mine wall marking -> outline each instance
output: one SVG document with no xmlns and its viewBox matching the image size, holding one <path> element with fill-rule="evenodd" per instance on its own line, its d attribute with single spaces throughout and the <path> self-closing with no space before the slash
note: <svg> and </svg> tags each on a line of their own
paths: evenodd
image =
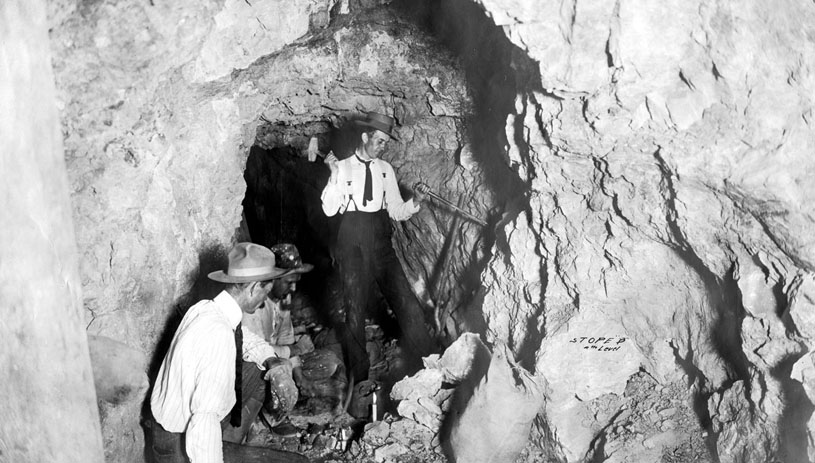
<svg viewBox="0 0 815 463">
<path fill-rule="evenodd" d="M 611 352 L 619 350 L 622 346 L 620 345 L 628 341 L 626 337 L 613 336 L 609 337 L 599 336 L 601 337 L 575 337 L 570 339 L 568 342 L 578 344 L 585 350 L 592 350 L 596 352 Z"/>
</svg>

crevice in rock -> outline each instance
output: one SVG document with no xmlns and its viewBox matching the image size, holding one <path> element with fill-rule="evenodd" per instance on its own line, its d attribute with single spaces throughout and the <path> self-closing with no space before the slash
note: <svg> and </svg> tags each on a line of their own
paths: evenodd
<svg viewBox="0 0 815 463">
<path fill-rule="evenodd" d="M 801 382 L 791 378 L 792 367 L 806 353 L 792 354 L 783 360 L 771 371 L 771 375 L 781 383 L 781 399 L 784 405 L 778 425 L 779 450 L 781 454 L 779 458 L 786 463 L 805 463 L 809 462 L 807 446 L 808 438 L 807 423 L 815 410 L 815 406 L 809 398 Z"/>
<path fill-rule="evenodd" d="M 713 273 L 696 253 L 679 224 L 676 203 L 676 192 L 673 182 L 673 174 L 658 150 L 653 154 L 662 174 L 663 191 L 666 208 L 666 222 L 675 242 L 667 243 L 699 275 L 706 287 L 708 300 L 718 316 L 711 336 L 716 342 L 717 351 L 731 366 L 737 378 L 749 381 L 750 363 L 742 351 L 740 332 L 741 322 L 746 314 L 741 302 L 741 295 L 737 283 L 733 277 L 734 268 L 721 278 Z"/>
<path fill-rule="evenodd" d="M 747 314 L 741 302 L 742 298 L 741 292 L 734 277 L 735 267 L 731 267 L 720 281 L 706 266 L 701 267 L 706 270 L 709 276 L 703 277 L 704 282 L 719 283 L 711 287 L 716 291 L 711 293 L 717 297 L 711 301 L 719 316 L 715 323 L 713 333 L 714 346 L 717 352 L 733 370 L 735 375 L 734 382 L 737 378 L 745 381 L 745 398 L 750 406 L 750 411 L 754 412 L 755 405 L 751 399 L 751 372 L 756 370 L 747 358 L 742 348 L 741 330 L 742 322 Z"/>
<path fill-rule="evenodd" d="M 707 402 L 712 394 L 704 388 L 708 381 L 703 372 L 698 368 L 694 362 L 694 350 L 691 342 L 689 341 L 686 355 L 682 356 L 677 345 L 673 342 L 668 343 L 673 351 L 676 362 L 688 376 L 688 382 L 687 387 L 692 391 L 691 402 L 691 407 L 697 418 L 699 426 L 706 431 L 707 435 L 705 442 L 708 451 L 714 463 L 718 463 L 720 460 L 716 443 L 717 437 L 714 429 Z M 691 340 L 690 332 L 687 339 Z"/>
<path fill-rule="evenodd" d="M 589 451 L 586 456 L 587 460 L 587 463 L 602 463 L 608 459 L 609 455 L 606 455 L 605 447 L 608 441 L 608 437 L 607 430 L 614 426 L 618 417 L 621 416 L 624 410 L 620 409 L 613 414 L 607 421 L 605 425 L 599 430 L 589 445 Z"/>
<path fill-rule="evenodd" d="M 526 458 L 518 461 L 544 461 L 548 463 L 565 463 L 566 459 L 551 428 L 544 415 L 540 414 L 533 421 L 532 430 L 530 434 L 529 444 L 525 450 Z"/>
<path fill-rule="evenodd" d="M 530 58 L 507 39 L 502 29 L 491 21 L 477 4 L 466 0 L 445 0 L 438 2 L 425 1 L 397 0 L 392 5 L 435 37 L 460 60 L 473 98 L 473 117 L 469 118 L 467 130 L 472 142 L 474 156 L 484 170 L 489 187 L 496 192 L 501 211 L 511 210 L 510 203 L 524 197 L 528 186 L 509 167 L 506 157 L 507 141 L 503 135 L 507 117 L 513 110 L 516 96 L 526 89 L 540 89 L 539 76 L 532 72 L 536 67 Z"/>
<path fill-rule="evenodd" d="M 722 385 L 705 384 L 700 385 L 698 403 L 710 397 L 714 391 L 710 389 L 727 390 L 736 380 L 744 380 L 744 397 L 750 408 L 751 416 L 755 413 L 755 405 L 751 398 L 751 375 L 752 365 L 742 350 L 741 326 L 746 313 L 741 303 L 742 299 L 738 285 L 733 276 L 734 266 L 722 278 L 714 274 L 696 253 L 679 225 L 676 204 L 676 191 L 673 181 L 674 175 L 657 149 L 654 156 L 662 175 L 662 188 L 666 209 L 666 221 L 674 241 L 667 244 L 698 274 L 706 288 L 706 294 L 711 307 L 715 310 L 715 318 L 710 334 L 713 348 L 729 368 L 729 379 Z M 715 449 L 714 435 L 710 432 L 708 446 Z M 705 412 L 699 417 L 704 421 Z"/>
<path fill-rule="evenodd" d="M 531 153 L 528 141 L 525 137 L 527 130 L 525 123 L 527 113 L 530 109 L 530 107 L 535 108 L 528 93 L 525 93 L 522 99 L 522 108 L 521 112 L 517 114 L 513 121 L 513 129 L 514 144 L 517 148 L 521 159 L 526 167 L 527 177 L 524 181 L 528 186 L 536 176 L 533 163 L 530 154 Z"/>
<path fill-rule="evenodd" d="M 619 194 L 612 189 L 609 189 L 607 185 L 607 179 L 613 178 L 609 170 L 609 164 L 607 160 L 601 157 L 594 157 L 593 162 L 595 166 L 595 171 L 600 173 L 599 178 L 596 179 L 595 183 L 600 186 L 601 190 L 607 197 L 611 198 L 612 209 L 615 215 L 621 219 L 628 227 L 633 227 L 633 224 L 629 218 L 624 215 L 619 204 Z M 609 236 L 613 235 L 609 229 Z"/>
<path fill-rule="evenodd" d="M 533 301 L 536 309 L 526 320 L 526 328 L 524 338 L 517 343 L 516 354 L 518 364 L 529 371 L 535 371 L 535 365 L 537 358 L 537 354 L 543 340 L 546 335 L 546 326 L 544 323 L 546 285 L 547 287 L 549 277 L 546 264 L 540 266 L 540 280 L 542 284 L 540 291 L 541 296 L 539 301 Z M 546 262 L 538 249 L 536 250 L 537 257 L 543 262 Z"/>
<path fill-rule="evenodd" d="M 607 439 L 606 432 L 602 429 L 590 444 L 589 446 L 590 450 L 590 459 L 587 460 L 587 463 L 601 463 L 607 460 L 607 456 L 605 454 L 605 447 Z"/>
<path fill-rule="evenodd" d="M 531 181 L 535 176 L 524 120 L 527 112 L 539 106 L 534 104 L 534 92 L 542 92 L 537 65 L 528 55 L 507 39 L 503 30 L 489 19 L 479 5 L 463 0 L 447 0 L 440 2 L 420 2 L 400 0 L 393 5 L 435 37 L 458 58 L 464 70 L 473 101 L 473 114 L 467 121 L 466 131 L 471 143 L 474 157 L 484 171 L 487 186 L 494 191 L 496 198 L 495 216 L 499 217 L 495 237 L 488 237 L 486 244 L 494 247 L 508 259 L 512 252 L 502 224 L 509 223 L 525 210 L 527 219 L 534 216 L 530 207 L 528 193 Z M 543 330 L 538 327 L 544 305 L 541 300 L 540 309 L 524 321 L 528 328 L 525 339 L 517 340 L 516 351 L 524 368 L 530 368 L 534 363 L 535 351 L 543 338 Z M 525 178 L 521 178 L 518 167 L 509 165 L 506 153 L 510 142 L 518 149 L 518 153 L 524 164 Z M 517 110 L 521 113 L 515 114 L 513 125 L 507 130 L 507 117 Z M 534 115 L 542 126 L 540 113 Z M 515 108 L 519 100 L 522 108 Z M 484 258 L 483 266 L 489 261 Z"/>
<path fill-rule="evenodd" d="M 528 97 L 536 109 L 534 119 L 535 117 L 535 122 L 542 136 L 545 143 L 545 146 L 551 150 L 555 149 L 551 140 L 551 136 L 544 122 L 541 107 L 542 102 L 537 99 L 535 94 L 533 93 L 528 95 Z M 540 91 L 545 98 L 550 98 L 560 102 L 563 99 L 542 89 Z"/>
</svg>

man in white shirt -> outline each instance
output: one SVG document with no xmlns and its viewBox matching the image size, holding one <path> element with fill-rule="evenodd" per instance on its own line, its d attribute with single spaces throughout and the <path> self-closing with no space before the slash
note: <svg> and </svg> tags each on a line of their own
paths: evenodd
<svg viewBox="0 0 815 463">
<path fill-rule="evenodd" d="M 414 199 L 421 201 L 424 195 L 417 190 L 413 199 L 403 200 L 393 168 L 389 163 L 379 158 L 393 134 L 394 118 L 369 111 L 364 118 L 355 122 L 358 131 L 355 137 L 358 145 L 353 155 L 340 161 L 331 153 L 325 158 L 331 172 L 321 197 L 323 210 L 327 216 L 342 215 L 333 255 L 339 265 L 343 287 L 343 320 L 338 327 L 341 331 L 347 369 L 355 382 L 368 378 L 369 360 L 366 350 L 365 325 L 372 283 L 376 283 L 396 317 L 402 333 L 401 344 L 407 355 L 408 374 L 421 367 L 421 357 L 434 351 L 436 345 L 426 328 L 424 311 L 413 293 L 391 243 L 392 229 L 390 219 L 401 221 L 408 219 L 420 209 Z"/>
<path fill-rule="evenodd" d="M 252 243 L 237 243 L 230 252 L 227 271 L 211 272 L 208 278 L 226 284 L 225 289 L 212 300 L 203 300 L 191 307 L 182 319 L 160 368 L 150 401 L 152 414 L 149 425 L 151 437 L 149 450 L 156 462 L 186 462 L 185 453 L 191 463 L 223 463 L 222 422 L 231 412 L 236 424 L 247 407 L 236 406 L 236 378 L 241 366 L 236 345 L 240 345 L 239 326 L 244 314 L 251 314 L 260 308 L 273 286 L 272 281 L 285 276 L 288 271 L 275 266 L 275 255 L 268 248 Z M 262 368 L 280 367 L 279 360 L 269 357 Z M 239 404 L 246 402 L 238 399 Z"/>
</svg>

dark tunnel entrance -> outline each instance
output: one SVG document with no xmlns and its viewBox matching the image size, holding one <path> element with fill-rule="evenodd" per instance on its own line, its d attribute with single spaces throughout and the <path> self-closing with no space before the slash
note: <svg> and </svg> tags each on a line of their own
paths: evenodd
<svg viewBox="0 0 815 463">
<path fill-rule="evenodd" d="M 334 349 L 339 349 L 336 327 L 336 317 L 341 316 L 343 292 L 336 261 L 332 256 L 331 250 L 336 239 L 341 215 L 327 217 L 322 209 L 320 196 L 329 176 L 329 170 L 322 160 L 331 151 L 341 160 L 353 154 L 352 142 L 348 140 L 348 133 L 326 122 L 317 122 L 301 126 L 267 124 L 259 127 L 256 145 L 251 148 L 244 175 L 248 187 L 243 201 L 245 230 L 250 241 L 269 247 L 279 243 L 292 243 L 297 247 L 304 262 L 314 265 L 313 271 L 303 275 L 290 302 L 294 323 L 317 330 L 312 336 L 327 336 L 319 342 L 335 344 Z M 380 354 L 386 345 L 401 336 L 399 326 L 380 291 L 373 285 L 369 289 L 371 296 L 366 333 L 374 356 Z"/>
<path fill-rule="evenodd" d="M 291 146 L 274 147 L 266 149 L 256 145 L 250 151 L 245 174 L 247 189 L 243 202 L 245 222 L 251 241 L 270 247 L 278 243 L 292 243 L 298 248 L 304 262 L 314 264 L 314 270 L 302 278 L 298 284 L 298 293 L 303 297 L 314 299 L 313 303 L 321 305 L 332 300 L 328 291 L 332 274 L 330 248 L 336 229 L 336 219 L 323 215 L 319 197 L 329 174 L 322 164 L 313 163 L 299 156 L 297 149 Z"/>
<path fill-rule="evenodd" d="M 477 220 L 471 220 L 438 202 L 422 203 L 422 213 L 403 221 L 389 221 L 394 230 L 393 245 L 415 295 L 423 309 L 426 323 L 442 350 L 466 332 L 484 336 L 488 330 L 482 309 L 484 290 L 480 281 L 495 248 L 509 248 L 508 240 L 498 232 L 501 223 L 515 218 L 528 204 L 528 185 L 506 158 L 509 144 L 526 146 L 518 122 L 508 132 L 506 116 L 515 109 L 516 98 L 539 83 L 527 81 L 535 67 L 473 6 L 464 11 L 467 20 L 460 23 L 450 19 L 461 2 L 445 2 L 446 8 L 430 8 L 426 2 L 418 11 L 404 11 L 405 5 L 398 1 L 386 15 L 384 8 L 370 13 L 369 24 L 357 23 L 360 42 L 369 41 L 371 31 L 399 35 L 401 42 L 415 40 L 426 55 L 411 57 L 427 76 L 407 76 L 396 84 L 360 79 L 352 89 L 334 90 L 339 101 L 313 110 L 307 123 L 300 112 L 293 123 L 274 111 L 263 115 L 245 168 L 244 231 L 250 240 L 269 247 L 285 241 L 297 245 L 304 261 L 316 267 L 301 278 L 291 306 L 293 321 L 309 324 L 309 314 L 325 339 L 315 341 L 315 346 L 327 340 L 341 350 L 343 339 L 332 319 L 343 307 L 343 284 L 332 251 L 342 218 L 325 216 L 320 197 L 330 174 L 323 157 L 331 151 L 341 160 L 353 154 L 344 119 L 353 111 L 382 109 L 396 118 L 401 137 L 382 158 L 392 164 L 404 199 L 411 197 L 413 185 L 420 181 Z M 372 283 L 365 334 L 371 376 L 380 382 L 379 406 L 397 416 L 408 417 L 389 402 L 391 387 L 406 376 L 399 364 L 404 344 L 399 322 L 376 285 Z M 487 42 L 474 55 L 458 40 L 463 36 Z M 525 361 L 531 362 L 535 350 L 531 349 Z M 349 401 L 351 415 L 357 403 Z M 342 354 L 347 366 L 355 364 Z M 483 59 L 495 65 L 485 67 Z"/>
<path fill-rule="evenodd" d="M 417 180 L 429 179 L 444 196 L 490 223 L 481 228 L 436 203 L 429 206 L 430 213 L 414 224 L 393 223 L 395 246 L 416 295 L 428 313 L 428 322 L 447 345 L 464 332 L 486 333 L 486 323 L 481 312 L 482 297 L 481 273 L 489 260 L 492 247 L 508 251 L 508 242 L 497 223 L 514 219 L 528 204 L 528 179 L 522 179 L 506 159 L 507 135 L 522 150 L 526 143 L 518 126 L 513 134 L 506 132 L 506 116 L 514 110 L 517 96 L 541 87 L 535 73 L 536 65 L 506 37 L 476 6 L 456 0 L 440 3 L 420 2 L 411 7 L 405 2 L 396 2 L 391 7 L 371 10 L 369 21 L 396 20 L 404 29 L 415 26 L 434 45 L 428 49 L 428 58 L 452 66 L 451 53 L 470 92 L 458 104 L 473 107 L 449 119 L 431 106 L 424 122 L 418 115 L 428 111 L 420 97 L 403 95 L 388 104 L 401 116 L 414 119 L 405 123 L 412 139 L 404 144 L 411 147 L 393 162 L 404 198 L 410 197 L 410 186 Z M 297 245 L 304 260 L 316 266 L 298 285 L 299 296 L 313 305 L 324 323 L 328 323 L 330 313 L 338 311 L 342 293 L 330 252 L 339 224 L 337 217 L 326 217 L 322 210 L 320 196 L 330 174 L 322 159 L 331 150 L 341 159 L 351 154 L 353 149 L 336 116 L 317 116 L 305 124 L 263 119 L 244 171 L 247 188 L 243 203 L 245 227 L 252 241 L 268 246 L 287 241 Z M 433 140 L 441 131 L 426 120 L 455 127 L 457 146 L 452 153 L 445 143 Z M 398 327 L 391 316 L 376 321 L 391 335 L 398 338 Z M 388 313 L 387 304 L 376 289 L 372 289 L 379 303 L 369 313 L 376 314 Z M 533 362 L 534 349 L 523 349 L 525 363 Z M 367 89 L 385 100 L 387 87 Z M 532 348 L 540 334 L 533 329 L 528 343 Z M 495 65 L 484 67 L 484 60 Z M 406 153 L 413 159 L 403 160 Z"/>
</svg>

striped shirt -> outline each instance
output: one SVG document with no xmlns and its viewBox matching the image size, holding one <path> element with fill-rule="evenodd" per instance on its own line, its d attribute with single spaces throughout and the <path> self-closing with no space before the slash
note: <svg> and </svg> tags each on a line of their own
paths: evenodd
<svg viewBox="0 0 815 463">
<path fill-rule="evenodd" d="M 235 350 L 234 330 L 242 317 L 242 311 L 236 301 L 226 292 L 222 292 L 212 300 L 203 300 L 191 307 L 182 320 L 163 361 L 151 397 L 151 406 L 154 419 L 169 432 L 186 433 L 186 452 L 192 463 L 223 463 L 222 437 L 220 422 L 231 410 L 235 402 Z"/>
<path fill-rule="evenodd" d="M 373 159 L 370 164 L 373 199 L 366 204 L 363 203 L 366 170 L 365 165 L 358 156 L 354 155 L 338 162 L 338 172 L 335 177 L 330 178 L 323 191 L 321 197 L 323 210 L 326 216 L 333 216 L 338 213 L 342 214 L 346 211 L 376 212 L 382 209 L 387 209 L 389 215 L 393 220 L 400 221 L 407 220 L 419 210 L 419 206 L 415 204 L 412 199 L 405 202 L 402 198 L 393 168 L 388 162 L 380 159 Z"/>
</svg>

